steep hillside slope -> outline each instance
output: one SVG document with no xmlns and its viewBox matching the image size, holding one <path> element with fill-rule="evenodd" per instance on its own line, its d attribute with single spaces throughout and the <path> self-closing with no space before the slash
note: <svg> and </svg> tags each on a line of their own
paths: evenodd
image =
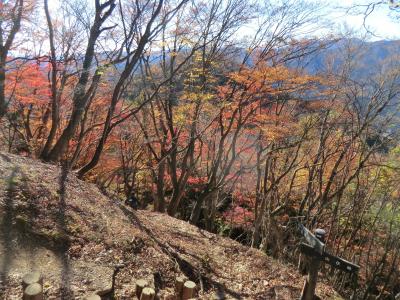
<svg viewBox="0 0 400 300">
<path fill-rule="evenodd" d="M 116 264 L 125 264 L 116 277 L 115 299 L 132 299 L 135 279 L 145 278 L 152 282 L 160 294 L 173 287 L 174 277 L 183 273 L 199 285 L 199 299 L 211 299 L 216 292 L 228 299 L 294 299 L 298 297 L 304 280 L 295 269 L 277 262 L 256 250 L 247 248 L 229 239 L 203 231 L 182 221 L 160 214 L 144 211 L 133 211 L 103 195 L 95 186 L 79 180 L 72 174 L 68 174 L 59 167 L 45 164 L 22 157 L 0 153 L 0 299 L 21 299 L 20 279 L 22 275 L 32 269 L 40 269 L 44 275 L 44 286 L 47 299 L 79 299 L 83 296 L 94 292 L 105 293 L 111 288 L 113 270 Z M 320 284 L 317 291 L 322 299 L 330 299 L 334 293 L 330 287 Z"/>
</svg>

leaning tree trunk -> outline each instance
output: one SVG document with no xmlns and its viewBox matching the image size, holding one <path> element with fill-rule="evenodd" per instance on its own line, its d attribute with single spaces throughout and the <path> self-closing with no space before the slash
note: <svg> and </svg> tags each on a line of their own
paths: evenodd
<svg viewBox="0 0 400 300">
<path fill-rule="evenodd" d="M 23 10 L 24 4 L 24 0 L 19 0 L 15 2 L 15 6 L 13 7 L 11 16 L 12 22 L 11 26 L 10 26 L 8 35 L 4 36 L 3 26 L 0 21 L 0 37 L 1 35 L 0 44 L 0 120 L 7 112 L 7 108 L 8 104 L 6 100 L 5 90 L 6 70 L 6 63 L 8 55 L 14 41 L 16 34 L 20 30 Z"/>
<path fill-rule="evenodd" d="M 183 195 L 184 191 L 182 188 L 178 188 L 173 190 L 173 193 L 171 198 L 170 203 L 167 210 L 169 215 L 171 216 L 175 216 L 178 210 L 179 205 Z"/>
<path fill-rule="evenodd" d="M 209 191 L 205 191 L 204 194 L 202 194 L 196 202 L 192 210 L 191 215 L 189 221 L 191 224 L 196 225 L 199 221 L 201 212 L 203 205 L 208 198 L 213 196 L 214 192 L 213 190 Z"/>
<path fill-rule="evenodd" d="M 99 0 L 96 0 L 96 13 L 94 22 L 91 28 L 82 68 L 82 72 L 76 85 L 74 90 L 73 101 L 73 110 L 67 126 L 54 146 L 48 154 L 43 159 L 47 161 L 58 161 L 65 152 L 70 141 L 73 137 L 77 128 L 80 123 L 83 112 L 84 112 L 91 95 L 86 90 L 89 83 L 90 70 L 91 68 L 95 53 L 95 45 L 99 36 L 104 29 L 101 29 L 102 25 L 109 16 L 110 16 L 116 5 L 114 0 L 110 0 L 100 5 Z M 97 73 L 93 78 L 93 84 L 95 84 L 99 78 L 100 73 Z M 109 10 L 105 11 L 106 7 Z"/>
<path fill-rule="evenodd" d="M 90 162 L 81 168 L 78 173 L 79 177 L 83 177 L 86 173 L 92 169 L 98 164 L 106 142 L 109 135 L 113 128 L 111 125 L 111 121 L 117 104 L 120 98 L 123 88 L 125 81 L 128 79 L 135 67 L 138 63 L 141 57 L 146 45 L 148 42 L 152 33 L 152 26 L 161 10 L 164 2 L 160 0 L 154 12 L 146 26 L 146 30 L 140 40 L 134 55 L 131 57 L 130 61 L 125 67 L 114 89 L 110 105 L 108 111 L 101 138 L 96 147 L 95 152 Z"/>
</svg>

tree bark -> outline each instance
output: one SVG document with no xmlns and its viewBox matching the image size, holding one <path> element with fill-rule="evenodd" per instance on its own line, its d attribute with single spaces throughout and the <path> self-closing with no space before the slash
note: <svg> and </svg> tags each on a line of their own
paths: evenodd
<svg viewBox="0 0 400 300">
<path fill-rule="evenodd" d="M 52 144 L 56 134 L 59 124 L 59 108 L 57 88 L 57 60 L 54 42 L 54 32 L 49 10 L 48 7 L 48 0 L 44 0 L 44 6 L 49 33 L 50 52 L 51 52 L 50 62 L 52 67 L 51 72 L 51 116 L 52 122 L 50 131 L 44 147 L 41 154 L 41 157 L 46 157 Z"/>
<path fill-rule="evenodd" d="M 163 5 L 163 0 L 159 0 L 158 5 L 147 25 L 145 32 L 141 38 L 137 48 L 130 62 L 126 66 L 121 75 L 114 89 L 110 107 L 109 107 L 102 135 L 98 143 L 94 154 L 90 162 L 80 169 L 78 173 L 78 177 L 83 177 L 86 173 L 95 167 L 98 163 L 105 144 L 110 133 L 113 127 L 110 127 L 112 118 L 117 104 L 120 98 L 124 83 L 130 75 L 137 64 L 152 33 L 152 26 L 156 18 L 160 12 Z"/>
<path fill-rule="evenodd" d="M 86 88 L 89 83 L 89 79 L 90 71 L 94 57 L 94 50 L 96 42 L 102 31 L 101 27 L 105 20 L 110 16 L 116 5 L 114 0 L 110 0 L 100 5 L 99 0 L 96 0 L 96 12 L 95 19 L 91 28 L 82 68 L 83 70 L 79 78 L 77 85 L 75 86 L 73 98 L 73 109 L 72 114 L 67 126 L 54 146 L 49 153 L 49 154 L 42 158 L 47 161 L 58 161 L 66 150 L 69 142 L 72 138 L 79 123 L 91 94 L 86 92 Z M 107 7 L 109 9 L 104 12 Z"/>
<path fill-rule="evenodd" d="M 6 100 L 5 90 L 6 70 L 6 63 L 8 54 L 17 33 L 20 29 L 23 10 L 24 0 L 17 0 L 12 10 L 12 26 L 8 35 L 5 41 L 3 39 L 3 33 L 2 20 L 0 20 L 0 120 L 7 112 L 8 104 Z"/>
</svg>

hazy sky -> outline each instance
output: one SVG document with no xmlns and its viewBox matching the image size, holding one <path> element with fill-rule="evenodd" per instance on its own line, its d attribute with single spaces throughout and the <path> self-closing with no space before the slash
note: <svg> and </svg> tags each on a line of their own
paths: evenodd
<svg viewBox="0 0 400 300">
<path fill-rule="evenodd" d="M 341 27 L 344 32 L 347 25 L 347 27 L 360 32 L 360 34 L 366 33 L 363 23 L 364 17 L 358 13 L 365 10 L 365 8 L 359 7 L 358 12 L 354 11 L 348 15 L 345 8 L 357 5 L 365 5 L 372 2 L 389 2 L 389 0 L 310 0 L 311 2 L 320 1 L 320 3 L 324 3 L 329 4 L 330 8 L 327 12 L 327 17 L 339 30 Z M 400 7 L 396 10 L 392 10 L 389 8 L 389 4 L 384 3 L 379 6 L 370 14 L 366 20 L 366 27 L 377 36 L 369 36 L 372 40 L 391 39 L 400 39 Z M 60 0 L 51 0 L 48 5 L 52 8 L 56 7 Z M 400 4 L 400 0 L 393 0 L 396 2 Z M 94 0 L 87 0 L 90 2 Z"/>
<path fill-rule="evenodd" d="M 388 4 L 381 4 L 380 6 L 376 7 L 366 20 L 366 27 L 375 34 L 378 36 L 372 38 L 375 40 L 380 39 L 400 39 L 400 8 L 396 10 L 391 10 Z M 362 33 L 367 31 L 363 28 L 363 23 L 364 17 L 361 15 L 351 15 L 345 14 L 345 10 L 339 7 L 347 7 L 359 4 L 364 5 L 373 2 L 373 0 L 335 0 L 330 2 L 335 8 L 331 14 L 332 16 L 332 20 L 339 26 L 343 26 L 346 24 L 355 30 L 360 29 Z M 359 7 L 358 11 L 365 11 L 366 7 Z M 396 1 L 400 4 L 400 0 Z"/>
</svg>

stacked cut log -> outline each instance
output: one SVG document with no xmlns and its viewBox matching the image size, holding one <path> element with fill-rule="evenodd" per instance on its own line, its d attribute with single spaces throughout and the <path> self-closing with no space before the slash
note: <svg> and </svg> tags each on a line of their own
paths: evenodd
<svg viewBox="0 0 400 300">
<path fill-rule="evenodd" d="M 43 300 L 43 280 L 42 276 L 40 272 L 34 271 L 30 273 L 29 273 L 24 276 L 22 280 L 23 294 L 23 300 Z"/>
<path fill-rule="evenodd" d="M 183 294 L 183 290 L 184 284 L 187 280 L 188 279 L 184 276 L 177 276 L 175 280 L 175 293 L 176 299 L 181 299 Z"/>
<path fill-rule="evenodd" d="M 154 289 L 148 286 L 149 285 L 147 281 L 143 279 L 139 279 L 136 283 L 136 295 L 138 299 L 143 300 L 154 300 L 155 296 L 155 292 Z"/>
<path fill-rule="evenodd" d="M 142 292 L 143 289 L 148 286 L 148 282 L 147 281 L 143 279 L 140 279 L 136 281 L 136 290 L 135 292 L 138 299 L 140 299 Z"/>
<path fill-rule="evenodd" d="M 39 272 L 35 271 L 25 275 L 22 280 L 23 294 L 23 300 L 44 300 L 43 295 L 43 280 L 42 276 Z M 188 278 L 184 276 L 177 276 L 175 283 L 175 293 L 169 294 L 164 297 L 164 300 L 191 300 L 195 299 L 196 289 L 196 284 L 192 281 L 188 280 Z M 156 295 L 155 290 L 151 287 L 147 281 L 143 279 L 136 280 L 135 292 L 138 300 L 151 300 L 160 299 Z M 101 300 L 100 296 L 96 294 L 92 295 L 88 296 L 84 300 Z"/>
<path fill-rule="evenodd" d="M 192 281 L 186 280 L 188 279 L 184 276 L 180 276 L 176 278 L 175 285 L 175 295 L 177 300 L 185 300 L 194 299 L 196 291 L 196 284 Z"/>
<path fill-rule="evenodd" d="M 182 300 L 187 300 L 192 299 L 195 295 L 196 284 L 192 281 L 186 281 L 184 284 L 182 294 Z"/>
<path fill-rule="evenodd" d="M 154 289 L 150 287 L 147 281 L 143 279 L 136 280 L 136 290 L 135 292 L 138 300 L 152 300 L 156 299 L 171 300 L 191 300 L 195 299 L 196 289 L 196 284 L 193 282 L 188 280 L 188 278 L 184 276 L 177 276 L 175 282 L 175 292 L 166 294 L 162 296 L 155 293 Z"/>
</svg>

